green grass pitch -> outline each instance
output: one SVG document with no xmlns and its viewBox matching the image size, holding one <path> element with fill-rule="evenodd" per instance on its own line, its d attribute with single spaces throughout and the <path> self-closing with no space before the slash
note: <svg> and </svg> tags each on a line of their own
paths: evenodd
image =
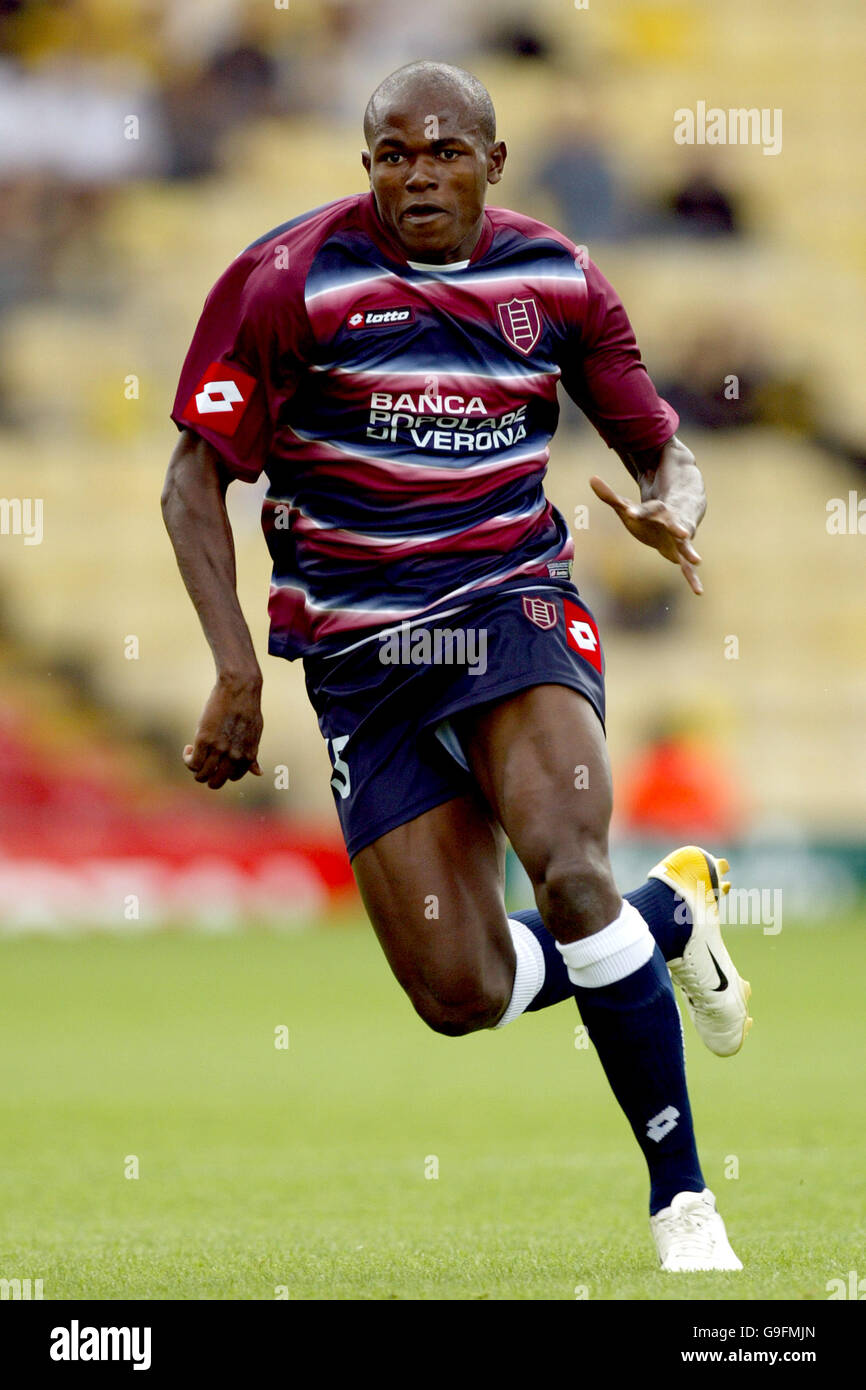
<svg viewBox="0 0 866 1390">
<path fill-rule="evenodd" d="M 570 1003 L 519 1020 L 502 1031 L 449 1040 L 426 1030 L 390 976 L 370 930 L 356 924 L 286 935 L 253 932 L 216 936 L 165 933 L 145 938 L 13 939 L 0 942 L 0 1106 L 0 1277 L 42 1279 L 45 1299 L 273 1299 L 281 1289 L 290 1299 L 827 1299 L 827 1280 L 866 1272 L 866 1020 L 866 921 L 849 919 L 830 928 L 785 927 L 776 938 L 746 927 L 727 929 L 732 953 L 753 984 L 754 1029 L 739 1057 L 721 1060 L 706 1052 L 686 1019 L 688 1069 L 702 1161 L 745 1269 L 742 1274 L 671 1276 L 658 1273 L 648 1227 L 644 1162 L 603 1078 L 595 1052 L 575 1047 L 576 1011 Z M 288 1027 L 288 1049 L 275 1047 L 275 1029 Z"/>
</svg>

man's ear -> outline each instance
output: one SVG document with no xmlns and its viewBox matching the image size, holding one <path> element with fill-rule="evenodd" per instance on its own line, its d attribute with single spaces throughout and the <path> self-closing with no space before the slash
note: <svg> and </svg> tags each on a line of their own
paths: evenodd
<svg viewBox="0 0 866 1390">
<path fill-rule="evenodd" d="M 371 157 L 369 151 L 365 150 L 361 152 L 362 164 L 369 178 L 371 171 Z"/>
<path fill-rule="evenodd" d="M 496 184 L 501 180 L 507 155 L 507 149 L 504 141 L 497 141 L 491 148 L 488 154 L 487 169 L 487 183 Z"/>
</svg>

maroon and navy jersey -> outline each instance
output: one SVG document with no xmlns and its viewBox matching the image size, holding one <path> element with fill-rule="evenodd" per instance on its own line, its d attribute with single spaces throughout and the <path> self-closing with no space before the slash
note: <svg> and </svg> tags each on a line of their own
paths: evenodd
<svg viewBox="0 0 866 1390">
<path fill-rule="evenodd" d="M 258 239 L 232 263 L 208 296 L 181 374 L 172 419 L 215 445 L 232 475 L 253 482 L 264 471 L 270 481 L 261 519 L 273 561 L 270 652 L 286 657 L 340 650 L 403 621 L 455 613 L 471 601 L 495 592 L 569 579 L 574 545 L 565 519 L 545 498 L 543 484 L 558 413 L 558 381 L 612 448 L 629 455 L 657 449 L 672 437 L 680 421 L 652 386 L 619 297 L 582 250 L 553 228 L 507 209 L 486 208 L 482 234 L 468 262 L 457 268 L 413 265 L 380 221 L 371 193 L 344 198 L 303 215 Z"/>
</svg>

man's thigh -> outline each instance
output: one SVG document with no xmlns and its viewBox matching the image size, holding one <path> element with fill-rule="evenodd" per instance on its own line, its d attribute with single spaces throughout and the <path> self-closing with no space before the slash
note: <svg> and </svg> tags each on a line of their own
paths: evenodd
<svg viewBox="0 0 866 1390">
<path fill-rule="evenodd" d="M 616 917 L 621 905 L 608 861 L 608 829 L 612 808 L 612 782 L 604 735 L 598 716 L 587 698 L 565 685 L 548 684 L 531 687 L 494 704 L 463 712 L 456 725 L 476 781 L 533 882 L 544 921 L 561 941 L 598 930 Z"/>
<path fill-rule="evenodd" d="M 461 1033 L 494 1024 L 507 1006 L 514 978 L 515 960 L 504 902 L 504 836 L 480 796 L 468 794 L 444 803 L 387 832 L 354 856 L 353 868 L 365 907 L 393 972 L 423 1018 L 441 1033 Z"/>
</svg>

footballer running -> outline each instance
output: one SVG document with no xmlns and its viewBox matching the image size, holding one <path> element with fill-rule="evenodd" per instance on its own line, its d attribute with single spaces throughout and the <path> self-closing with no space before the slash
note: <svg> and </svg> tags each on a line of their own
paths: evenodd
<svg viewBox="0 0 866 1390">
<path fill-rule="evenodd" d="M 590 485 L 633 535 L 679 567 L 694 593 L 701 593 L 693 537 L 706 508 L 703 482 L 691 451 L 677 438 L 678 415 L 653 389 L 620 298 L 580 247 L 534 218 L 485 204 L 487 186 L 500 183 L 506 160 L 490 97 L 476 77 L 455 66 L 420 60 L 387 76 L 368 102 L 364 123 L 370 192 L 343 197 L 268 231 L 234 260 L 208 296 L 182 371 L 172 416 L 181 433 L 166 475 L 162 507 L 181 573 L 215 658 L 216 680 L 184 760 L 197 781 L 215 789 L 259 770 L 261 673 L 236 592 L 234 550 L 224 497 L 231 480 L 270 480 L 261 518 L 272 561 L 269 653 L 304 663 L 307 690 L 329 751 L 335 804 L 362 899 L 392 971 L 426 1024 L 449 1037 L 510 1024 L 521 1014 L 573 999 L 649 1168 L 651 1229 L 664 1271 L 741 1269 L 701 1172 L 685 1079 L 682 1030 L 671 979 L 679 983 L 700 1036 L 721 1057 L 737 1053 L 749 1027 L 749 993 L 721 939 L 718 908 L 727 863 L 694 846 L 675 850 L 623 897 L 607 856 L 612 789 L 605 739 L 604 663 L 597 625 L 572 578 L 573 538 L 543 489 L 561 384 L 636 480 L 641 501 L 628 501 L 598 477 Z M 537 909 L 508 915 L 503 895 L 506 836 L 532 881 Z M 413 659 L 433 631 L 445 635 L 443 660 Z M 467 661 L 471 636 L 484 633 L 484 663 Z"/>
</svg>

